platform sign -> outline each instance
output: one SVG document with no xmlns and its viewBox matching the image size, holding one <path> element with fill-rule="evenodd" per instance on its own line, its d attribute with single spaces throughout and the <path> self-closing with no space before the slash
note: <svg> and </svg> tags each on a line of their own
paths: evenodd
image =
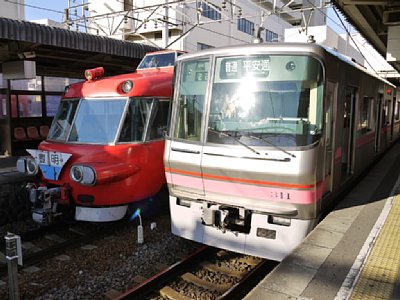
<svg viewBox="0 0 400 300">
<path fill-rule="evenodd" d="M 72 155 L 73 154 L 52 151 L 34 150 L 30 149 L 26 151 L 28 151 L 35 160 L 39 166 L 43 174 L 46 179 L 54 180 L 58 180 L 60 174 L 63 167 Z"/>
</svg>

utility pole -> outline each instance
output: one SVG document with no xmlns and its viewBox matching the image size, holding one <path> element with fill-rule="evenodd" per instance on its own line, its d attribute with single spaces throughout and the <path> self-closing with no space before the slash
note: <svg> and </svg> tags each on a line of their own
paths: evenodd
<svg viewBox="0 0 400 300">
<path fill-rule="evenodd" d="M 168 7 L 168 0 L 165 0 L 164 13 L 164 24 L 162 32 L 163 47 L 166 48 L 167 48 L 169 39 L 169 28 Z"/>
</svg>

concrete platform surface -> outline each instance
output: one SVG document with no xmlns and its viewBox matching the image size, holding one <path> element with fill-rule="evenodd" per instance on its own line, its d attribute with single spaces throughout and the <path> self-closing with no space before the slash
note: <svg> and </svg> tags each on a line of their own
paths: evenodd
<svg viewBox="0 0 400 300">
<path fill-rule="evenodd" d="M 303 242 L 252 290 L 244 299 L 271 299 L 275 300 L 298 299 L 328 300 L 361 299 L 399 299 L 400 243 L 400 235 L 394 229 L 400 230 L 400 163 L 400 143 L 396 143 L 359 183 L 340 203 L 306 238 Z"/>
</svg>

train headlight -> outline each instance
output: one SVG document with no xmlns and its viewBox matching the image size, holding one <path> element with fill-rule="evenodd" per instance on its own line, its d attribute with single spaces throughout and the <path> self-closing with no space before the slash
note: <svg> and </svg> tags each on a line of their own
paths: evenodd
<svg viewBox="0 0 400 300">
<path fill-rule="evenodd" d="M 70 171 L 70 176 L 73 181 L 80 182 L 83 178 L 83 167 L 81 166 L 73 166 Z"/>
<path fill-rule="evenodd" d="M 80 165 L 75 165 L 71 167 L 70 174 L 71 179 L 76 182 L 80 183 L 84 185 L 94 185 L 96 182 L 96 173 L 94 169 L 92 167 Z"/>
<path fill-rule="evenodd" d="M 34 158 L 27 158 L 26 163 L 26 168 L 27 174 L 32 175 L 36 175 L 38 171 L 38 164 L 36 162 Z"/>
<path fill-rule="evenodd" d="M 38 172 L 38 165 L 34 158 L 30 157 L 28 158 L 21 158 L 17 160 L 17 162 L 16 166 L 18 171 L 29 175 L 36 175 Z"/>
<path fill-rule="evenodd" d="M 289 218 L 287 218 L 275 216 L 270 215 L 272 216 L 269 216 L 268 222 L 274 224 L 284 226 L 290 226 L 291 224 L 291 219 Z"/>
<path fill-rule="evenodd" d="M 132 90 L 133 86 L 133 82 L 129 80 L 127 80 L 123 82 L 121 86 L 121 90 L 125 93 L 129 93 Z"/>
</svg>

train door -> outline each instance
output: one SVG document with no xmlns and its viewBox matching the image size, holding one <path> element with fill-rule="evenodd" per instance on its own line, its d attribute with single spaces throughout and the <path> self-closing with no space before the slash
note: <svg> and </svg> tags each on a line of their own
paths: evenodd
<svg viewBox="0 0 400 300">
<path fill-rule="evenodd" d="M 394 133 L 395 117 L 396 101 L 396 97 L 394 97 L 392 98 L 391 113 L 391 118 L 390 135 L 390 141 L 393 141 L 394 139 Z"/>
<path fill-rule="evenodd" d="M 380 149 L 381 131 L 382 121 L 382 117 L 381 108 L 382 104 L 383 94 L 379 93 L 378 96 L 375 107 L 376 120 L 375 137 L 375 153 L 378 153 Z"/>
<path fill-rule="evenodd" d="M 356 87 L 346 87 L 345 94 L 343 121 L 342 149 L 341 172 L 341 180 L 343 181 L 347 179 L 351 175 L 352 171 L 353 158 L 354 146 L 354 130 L 355 108 L 355 102 L 357 91 Z"/>
<path fill-rule="evenodd" d="M 334 114 L 335 108 L 336 90 L 337 84 L 332 82 L 328 82 L 326 99 L 325 118 L 325 126 L 326 130 L 325 137 L 325 149 L 324 170 L 324 174 L 325 180 L 328 180 L 326 193 L 332 192 L 333 178 L 332 174 L 333 154 L 333 148 L 334 126 L 334 120 L 335 116 Z"/>
<path fill-rule="evenodd" d="M 390 142 L 392 139 L 391 133 L 392 115 L 392 100 L 388 99 L 387 98 L 384 102 L 385 110 L 385 116 L 384 129 L 386 137 L 385 138 L 385 149 L 387 148 L 390 143 Z"/>
<path fill-rule="evenodd" d="M 184 63 L 178 67 L 183 68 L 181 75 L 180 82 L 175 93 L 174 104 L 174 111 L 172 116 L 171 127 L 172 131 L 171 140 L 167 140 L 166 148 L 167 150 L 167 165 L 165 165 L 167 176 L 167 180 L 170 180 L 170 186 L 177 191 L 188 193 L 192 197 L 196 197 L 193 195 L 204 195 L 204 188 L 201 167 L 201 163 L 203 148 L 201 139 L 202 135 L 202 126 L 207 88 L 208 69 L 209 65 L 209 59 L 190 61 Z"/>
</svg>

